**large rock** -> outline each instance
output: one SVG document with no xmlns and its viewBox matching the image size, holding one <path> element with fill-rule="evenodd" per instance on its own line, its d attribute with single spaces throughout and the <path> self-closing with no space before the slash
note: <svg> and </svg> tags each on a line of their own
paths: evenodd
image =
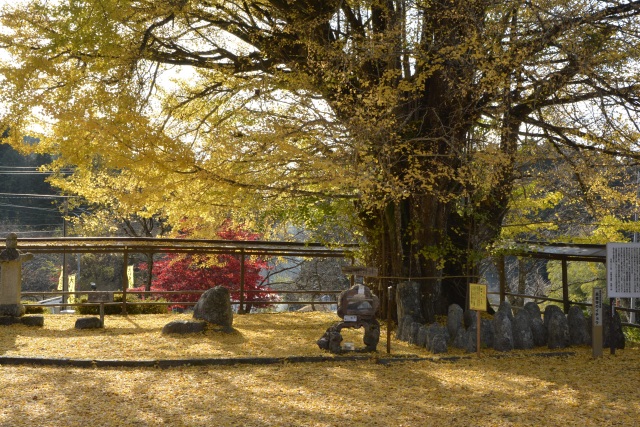
<svg viewBox="0 0 640 427">
<path fill-rule="evenodd" d="M 570 339 L 568 322 L 566 317 L 560 308 L 553 305 L 551 305 L 546 307 L 544 315 L 544 322 L 547 328 L 547 344 L 550 349 L 566 348 L 570 343 Z"/>
<path fill-rule="evenodd" d="M 514 349 L 530 349 L 534 347 L 534 342 L 532 330 L 532 320 L 529 311 L 525 310 L 519 310 L 515 316 L 512 326 L 513 339 Z"/>
<path fill-rule="evenodd" d="M 467 328 L 465 336 L 464 348 L 467 353 L 472 353 L 477 351 L 477 323 Z"/>
<path fill-rule="evenodd" d="M 533 321 L 537 318 L 541 319 L 541 312 L 539 306 L 535 302 L 529 301 L 531 302 L 527 302 L 524 306 L 524 309 L 528 311 L 529 313 L 532 321 Z"/>
<path fill-rule="evenodd" d="M 531 328 L 534 344 L 535 346 L 539 347 L 547 345 L 547 330 L 544 325 L 544 323 L 540 316 L 532 318 Z"/>
<path fill-rule="evenodd" d="M 412 322 L 410 327 L 408 339 L 408 343 L 413 344 L 418 344 L 418 336 L 420 329 L 423 325 L 421 323 L 417 322 Z"/>
<path fill-rule="evenodd" d="M 611 340 L 613 340 L 614 348 L 621 349 L 625 349 L 625 338 L 622 330 L 621 319 L 618 312 L 616 310 L 613 322 L 613 336 L 611 332 L 611 306 L 607 304 L 603 304 L 603 348 L 611 348 Z"/>
<path fill-rule="evenodd" d="M 181 334 L 200 333 L 204 332 L 206 326 L 206 322 L 200 322 L 181 320 L 177 320 L 168 323 L 164 326 L 162 330 L 162 334 Z"/>
<path fill-rule="evenodd" d="M 459 305 L 455 304 L 451 304 L 448 309 L 447 324 L 447 328 L 449 336 L 453 337 L 457 336 L 458 329 L 464 328 L 464 311 Z"/>
<path fill-rule="evenodd" d="M 506 300 L 502 302 L 501 302 L 498 309 L 498 312 L 504 312 L 512 323 L 514 321 L 514 317 L 512 307 L 508 300 L 507 302 Z"/>
<path fill-rule="evenodd" d="M 494 343 L 494 330 L 492 321 L 488 319 L 481 319 L 480 328 L 480 339 L 481 347 L 493 347 Z M 477 351 L 477 322 L 466 330 L 465 339 L 463 348 L 470 353 Z"/>
<path fill-rule="evenodd" d="M 454 338 L 452 343 L 453 347 L 462 349 L 465 348 L 467 341 L 467 333 L 466 329 L 462 328 L 459 328 Z"/>
<path fill-rule="evenodd" d="M 562 310 L 557 306 L 553 305 L 547 305 L 545 308 L 543 318 L 544 325 L 547 330 L 549 326 L 549 321 L 554 313 L 559 313 L 563 314 Z"/>
<path fill-rule="evenodd" d="M 442 353 L 447 352 L 447 342 L 449 338 L 447 328 L 437 323 L 433 323 L 427 327 L 426 348 L 433 353 Z"/>
<path fill-rule="evenodd" d="M 468 329 L 469 328 L 475 327 L 477 320 L 477 312 L 473 310 L 465 310 L 463 315 L 464 321 L 464 327 Z"/>
<path fill-rule="evenodd" d="M 415 323 L 411 316 L 405 316 L 400 323 L 398 330 L 397 339 L 407 342 L 409 341 L 411 336 L 412 324 Z"/>
<path fill-rule="evenodd" d="M 433 337 L 430 344 L 430 351 L 435 354 L 447 353 L 448 351 L 446 336 L 442 334 L 440 334 Z"/>
<path fill-rule="evenodd" d="M 400 319 L 410 315 L 414 321 L 424 324 L 425 320 L 422 310 L 421 303 L 421 295 L 420 284 L 415 282 L 403 282 L 398 284 L 396 291 L 397 317 Z"/>
<path fill-rule="evenodd" d="M 489 348 L 493 348 L 494 344 L 494 329 L 492 320 L 482 318 L 481 321 L 481 345 Z"/>
<path fill-rule="evenodd" d="M 222 326 L 225 332 L 232 332 L 233 314 L 230 301 L 230 295 L 228 289 L 221 286 L 217 286 L 206 291 L 200 298 L 194 307 L 193 318 L 205 321 L 217 325 Z"/>
<path fill-rule="evenodd" d="M 582 310 L 579 306 L 571 306 L 567 317 L 569 329 L 570 341 L 570 345 L 590 345 L 591 341 L 590 337 L 589 326 Z"/>
<path fill-rule="evenodd" d="M 533 338 L 534 346 L 538 346 L 538 347 L 547 345 L 547 330 L 542 318 L 540 309 L 537 303 L 530 301 L 525 304 L 524 308 L 529 314 L 531 321 L 531 330 Z"/>
<path fill-rule="evenodd" d="M 427 338 L 428 330 L 427 326 L 423 325 L 422 325 L 419 330 L 416 338 L 416 342 L 415 344 L 420 347 L 426 348 L 427 344 Z"/>
<path fill-rule="evenodd" d="M 493 322 L 494 330 L 494 349 L 498 351 L 509 351 L 514 348 L 512 328 L 512 323 L 506 310 L 498 310 L 494 316 Z"/>
</svg>

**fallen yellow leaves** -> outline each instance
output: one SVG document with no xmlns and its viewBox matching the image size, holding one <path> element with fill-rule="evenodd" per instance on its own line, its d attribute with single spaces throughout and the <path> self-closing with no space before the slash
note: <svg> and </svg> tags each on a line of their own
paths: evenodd
<svg viewBox="0 0 640 427">
<path fill-rule="evenodd" d="M 236 315 L 234 319 L 234 332 L 229 334 L 209 329 L 205 334 L 165 335 L 161 334 L 162 327 L 174 319 L 190 319 L 189 315 L 162 315 L 106 316 L 104 329 L 79 330 L 74 328 L 76 315 L 46 315 L 44 328 L 36 328 L 19 325 L 0 328 L 0 356 L 28 356 L 83 359 L 113 359 L 134 360 L 246 357 L 324 356 L 329 354 L 318 348 L 316 342 L 328 327 L 340 320 L 335 313 L 312 312 L 308 313 L 295 313 Z M 394 343 L 393 354 L 419 354 L 426 357 L 428 352 L 402 342 Z M 345 341 L 354 342 L 356 348 L 363 348 L 363 330 L 344 330 Z M 380 352 L 386 351 L 386 333 L 384 330 L 378 348 Z"/>
<path fill-rule="evenodd" d="M 497 358 L 489 351 L 453 362 L 406 362 L 383 365 L 372 362 L 287 363 L 264 366 L 247 365 L 161 369 L 143 368 L 96 368 L 92 369 L 20 366 L 0 366 L 0 426 L 327 426 L 512 426 L 569 425 L 592 426 L 637 425 L 640 421 L 640 401 L 636 398 L 640 373 L 640 348 L 633 347 L 593 360 L 589 348 L 570 348 L 576 355 L 567 357 L 529 357 L 531 352 L 514 352 L 504 358 Z M 235 316 L 234 323 L 237 332 L 229 335 L 211 331 L 199 336 L 162 336 L 161 327 L 176 316 L 154 316 L 106 317 L 107 329 L 100 331 L 78 331 L 73 328 L 75 316 L 47 316 L 43 329 L 14 326 L 0 328 L 0 355 L 86 358 L 166 358 L 325 355 L 314 342 L 336 318 L 330 313 Z M 428 356 L 420 348 L 393 341 L 392 354 Z M 385 356 L 384 328 L 378 356 Z"/>
</svg>

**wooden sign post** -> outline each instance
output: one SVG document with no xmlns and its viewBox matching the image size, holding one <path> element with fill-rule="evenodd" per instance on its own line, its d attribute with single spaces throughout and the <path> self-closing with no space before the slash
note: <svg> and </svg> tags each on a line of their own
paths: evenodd
<svg viewBox="0 0 640 427">
<path fill-rule="evenodd" d="M 592 354 L 593 358 L 601 357 L 603 354 L 603 311 L 602 288 L 593 288 L 592 293 Z"/>
<path fill-rule="evenodd" d="M 477 314 L 477 352 L 480 356 L 481 336 L 481 311 L 486 311 L 487 302 L 487 285 L 483 284 L 478 284 L 470 283 L 468 291 L 469 299 L 469 310 L 475 310 Z"/>
</svg>

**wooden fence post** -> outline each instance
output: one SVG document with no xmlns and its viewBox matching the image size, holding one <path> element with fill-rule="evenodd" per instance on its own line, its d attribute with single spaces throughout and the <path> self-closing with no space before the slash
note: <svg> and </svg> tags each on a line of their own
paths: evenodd
<svg viewBox="0 0 640 427">
<path fill-rule="evenodd" d="M 563 304 L 564 314 L 568 314 L 570 306 L 569 296 L 568 281 L 568 266 L 567 259 L 563 257 L 562 262 L 562 275 L 563 297 Z"/>
<path fill-rule="evenodd" d="M 128 265 L 128 253 L 125 246 L 123 258 L 123 262 L 122 285 L 123 289 L 122 296 L 122 314 L 127 315 L 126 299 L 127 295 L 128 281 L 127 269 Z"/>
<path fill-rule="evenodd" d="M 238 313 L 240 314 L 244 314 L 244 308 L 245 276 L 245 255 L 244 250 L 241 250 L 240 259 L 240 303 Z"/>
<path fill-rule="evenodd" d="M 504 302 L 506 297 L 506 279 L 505 256 L 503 255 L 499 255 L 497 264 L 499 276 L 499 284 L 500 288 L 499 291 L 499 295 L 500 303 Z"/>
</svg>

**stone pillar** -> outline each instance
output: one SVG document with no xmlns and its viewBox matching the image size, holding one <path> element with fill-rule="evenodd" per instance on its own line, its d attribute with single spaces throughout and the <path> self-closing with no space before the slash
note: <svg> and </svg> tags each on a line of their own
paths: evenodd
<svg viewBox="0 0 640 427">
<path fill-rule="evenodd" d="M 19 317 L 24 315 L 25 310 L 21 303 L 22 263 L 31 259 L 33 254 L 24 254 L 17 250 L 17 235 L 11 232 L 6 239 L 6 248 L 0 254 L 0 316 L 6 316 Z"/>
</svg>

